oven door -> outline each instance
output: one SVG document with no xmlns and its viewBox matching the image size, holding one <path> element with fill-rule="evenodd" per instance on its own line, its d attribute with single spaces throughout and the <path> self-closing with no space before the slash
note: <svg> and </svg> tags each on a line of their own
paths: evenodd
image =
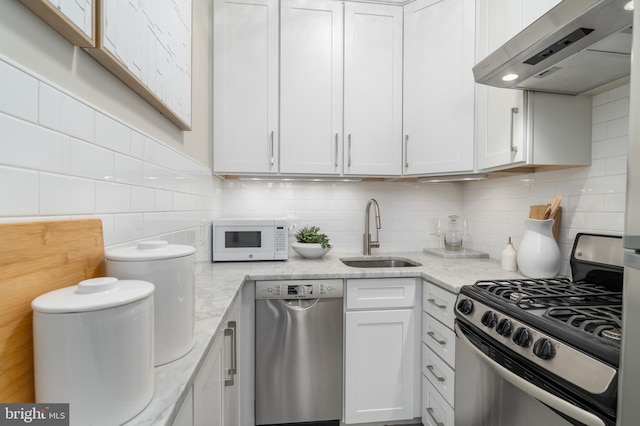
<svg viewBox="0 0 640 426">
<path fill-rule="evenodd" d="M 610 426 L 599 417 L 576 406 L 559 397 L 544 390 L 515 374 L 496 362 L 475 346 L 461 330 L 460 325 L 456 322 L 456 338 L 455 355 L 456 363 L 455 386 L 455 424 L 459 426 L 540 426 L 566 426 L 577 425 Z"/>
</svg>

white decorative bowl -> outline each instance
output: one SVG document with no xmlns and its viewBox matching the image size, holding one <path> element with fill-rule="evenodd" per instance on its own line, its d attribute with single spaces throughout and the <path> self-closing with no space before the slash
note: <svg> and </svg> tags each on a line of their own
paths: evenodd
<svg viewBox="0 0 640 426">
<path fill-rule="evenodd" d="M 322 248 L 321 244 L 317 243 L 300 243 L 296 242 L 291 244 L 291 247 L 300 255 L 305 258 L 310 259 L 315 259 L 320 258 L 330 251 L 331 248 Z"/>
</svg>

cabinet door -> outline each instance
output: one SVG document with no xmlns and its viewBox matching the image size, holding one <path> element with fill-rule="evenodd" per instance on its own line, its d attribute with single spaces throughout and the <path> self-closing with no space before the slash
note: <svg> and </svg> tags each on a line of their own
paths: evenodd
<svg viewBox="0 0 640 426">
<path fill-rule="evenodd" d="M 182 404 L 178 413 L 172 423 L 172 426 L 194 426 L 193 411 L 193 389 L 190 389 L 188 392 L 186 397 Z"/>
<path fill-rule="evenodd" d="M 348 2 L 345 5 L 344 132 L 345 143 L 344 158 L 344 174 L 387 176 L 401 174 L 402 134 L 402 8 L 394 5 L 380 5 L 364 3 Z"/>
<path fill-rule="evenodd" d="M 278 0 L 214 0 L 213 67 L 214 113 L 213 122 L 213 171 L 219 173 L 262 173 L 277 172 L 278 146 Z"/>
<path fill-rule="evenodd" d="M 224 376 L 224 359 L 223 354 L 224 338 L 219 335 L 215 340 L 194 382 L 193 393 L 193 420 L 195 426 L 224 426 L 223 398 Z"/>
<path fill-rule="evenodd" d="M 225 426 L 241 426 L 240 376 L 245 373 L 238 367 L 239 351 L 239 344 L 241 332 L 239 318 L 240 303 L 236 300 L 227 312 L 224 333 L 223 356 L 225 369 L 228 373 L 224 385 L 223 393 Z"/>
<path fill-rule="evenodd" d="M 281 0 L 281 161 L 280 172 L 285 173 L 310 174 L 340 174 L 342 164 L 343 74 L 343 6 L 341 2 L 330 0 Z"/>
<path fill-rule="evenodd" d="M 404 111 L 404 175 L 436 173 L 450 173 L 474 170 L 474 80 L 471 70 L 474 64 L 475 6 L 474 0 L 419 0 L 405 6 Z"/>
<path fill-rule="evenodd" d="M 420 374 L 414 372 L 414 359 L 415 343 L 413 310 L 378 311 L 347 312 L 345 322 L 345 424 L 413 419 L 414 403 L 414 382 Z"/>
<path fill-rule="evenodd" d="M 517 165 L 526 161 L 530 147 L 526 145 L 524 129 L 525 110 L 523 92 L 519 90 L 503 89 L 477 84 L 476 101 L 477 145 L 477 168 L 481 170 L 501 167 L 507 165 Z M 477 21 L 476 52 L 478 61 L 484 58 L 542 15 L 561 0 L 528 1 L 524 0 L 477 0 Z"/>
</svg>

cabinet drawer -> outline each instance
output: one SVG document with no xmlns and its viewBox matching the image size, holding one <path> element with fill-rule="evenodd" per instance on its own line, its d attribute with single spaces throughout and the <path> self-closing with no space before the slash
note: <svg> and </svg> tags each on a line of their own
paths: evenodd
<svg viewBox="0 0 640 426">
<path fill-rule="evenodd" d="M 422 373 L 440 393 L 451 406 L 455 407 L 454 400 L 454 393 L 455 373 L 453 369 L 448 365 L 428 347 L 424 343 L 422 346 Z"/>
<path fill-rule="evenodd" d="M 422 423 L 426 426 L 454 426 L 454 410 L 443 398 L 427 379 L 423 375 L 422 380 Z"/>
<path fill-rule="evenodd" d="M 346 305 L 347 309 L 407 308 L 415 306 L 415 279 L 411 278 L 401 278 L 399 279 L 350 279 L 346 281 Z"/>
<path fill-rule="evenodd" d="M 424 281 L 423 290 L 423 310 L 453 330 L 455 316 L 454 309 L 456 299 L 456 295 L 432 283 Z"/>
<path fill-rule="evenodd" d="M 422 335 L 422 341 L 447 363 L 452 367 L 455 368 L 455 335 L 454 331 L 448 328 L 427 314 L 423 312 Z"/>
</svg>

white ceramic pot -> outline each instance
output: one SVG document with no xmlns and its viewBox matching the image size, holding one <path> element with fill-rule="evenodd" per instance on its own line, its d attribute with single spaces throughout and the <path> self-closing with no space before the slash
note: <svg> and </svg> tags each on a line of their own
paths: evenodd
<svg viewBox="0 0 640 426">
<path fill-rule="evenodd" d="M 114 278 L 97 278 L 83 281 L 77 285 L 53 291 L 38 297 L 32 302 L 33 318 L 35 390 L 37 403 L 69 403 L 70 426 L 111 426 L 125 423 L 143 410 L 153 397 L 154 390 L 153 327 L 153 284 L 142 281 L 120 281 Z"/>
<path fill-rule="evenodd" d="M 172 245 L 165 241 L 144 241 L 135 246 L 106 250 L 107 275 L 123 279 L 150 281 L 155 287 L 154 297 L 155 313 L 155 365 L 159 366 L 173 361 L 183 356 L 193 348 L 195 340 L 194 336 L 195 316 L 195 248 L 187 245 Z"/>
<path fill-rule="evenodd" d="M 552 233 L 554 219 L 543 220 L 525 219 L 525 231 L 517 253 L 517 263 L 521 273 L 530 278 L 552 278 L 556 276 L 560 270 L 561 256 L 558 245 Z"/>
<path fill-rule="evenodd" d="M 315 259 L 320 258 L 330 251 L 331 247 L 324 248 L 318 243 L 300 243 L 296 242 L 291 244 L 291 247 L 301 256 L 308 259 Z"/>
</svg>

